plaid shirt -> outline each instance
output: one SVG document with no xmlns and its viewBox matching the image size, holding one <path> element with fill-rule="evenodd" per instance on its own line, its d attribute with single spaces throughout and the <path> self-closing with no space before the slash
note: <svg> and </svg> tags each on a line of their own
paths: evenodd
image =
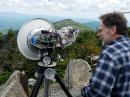
<svg viewBox="0 0 130 97">
<path fill-rule="evenodd" d="M 122 36 L 113 41 L 103 49 L 98 61 L 98 63 L 96 69 L 91 78 L 88 86 L 86 86 L 81 89 L 81 93 L 83 97 L 130 97 L 130 39 L 127 37 L 129 36 Z"/>
</svg>

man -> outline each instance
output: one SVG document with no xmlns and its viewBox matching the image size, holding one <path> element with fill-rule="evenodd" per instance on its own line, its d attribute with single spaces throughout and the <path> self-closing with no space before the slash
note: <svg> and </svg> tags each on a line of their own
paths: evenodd
<svg viewBox="0 0 130 97">
<path fill-rule="evenodd" d="M 104 47 L 103 48 L 100 56 L 99 57 L 98 63 L 96 68 L 89 82 L 89 85 L 84 87 L 81 89 L 81 93 L 83 97 L 130 97 L 130 40 L 127 35 L 127 21 L 125 17 L 124 18 L 123 13 L 117 12 L 112 12 L 114 13 L 109 13 L 105 14 L 100 17 L 101 21 L 99 28 L 98 35 L 98 36 L 102 41 Z"/>
</svg>

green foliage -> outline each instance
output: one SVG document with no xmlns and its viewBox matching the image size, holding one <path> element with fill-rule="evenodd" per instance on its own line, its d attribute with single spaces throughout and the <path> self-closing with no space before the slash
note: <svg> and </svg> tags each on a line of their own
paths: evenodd
<svg viewBox="0 0 130 97">
<path fill-rule="evenodd" d="M 2 38 L 3 34 L 4 33 L 0 32 L 0 38 Z"/>
<path fill-rule="evenodd" d="M 11 31 L 13 30 L 9 30 L 7 35 L 7 39 L 8 41 L 13 39 L 14 37 L 14 32 Z"/>
<path fill-rule="evenodd" d="M 1 31 L 0 33 L 0 48 L 2 48 L 3 44 L 3 35 Z"/>
<path fill-rule="evenodd" d="M 97 40 L 96 34 L 93 30 L 89 30 L 85 29 L 86 30 L 83 30 L 80 32 L 78 37 L 75 43 L 74 43 L 70 46 L 66 48 L 67 52 L 68 52 L 68 56 L 69 60 L 72 59 L 80 59 L 78 58 L 83 59 L 87 61 L 88 61 L 88 62 L 91 66 L 92 64 L 89 58 L 87 57 L 90 56 L 92 54 L 97 55 L 99 54 L 101 49 L 101 45 L 99 44 L 100 42 L 98 38 Z"/>
<path fill-rule="evenodd" d="M 69 61 L 67 60 L 69 59 L 64 59 L 64 61 L 58 61 L 57 64 L 56 68 L 55 68 L 58 74 L 62 79 L 63 77 L 64 72 L 65 74 L 65 70 L 67 66 Z"/>
<path fill-rule="evenodd" d="M 11 73 L 12 72 L 2 72 L 4 73 L 0 74 L 0 85 L 4 83 L 5 83 L 5 82 L 9 77 Z"/>
<path fill-rule="evenodd" d="M 128 27 L 128 34 L 130 38 L 130 27 Z"/>
<path fill-rule="evenodd" d="M 37 61 L 27 60 L 29 59 L 24 59 L 24 61 L 21 67 L 19 68 L 18 69 L 22 71 L 23 69 L 27 75 L 28 78 L 33 77 L 35 72 L 36 72 L 37 68 L 38 64 L 37 66 L 38 62 Z"/>
</svg>

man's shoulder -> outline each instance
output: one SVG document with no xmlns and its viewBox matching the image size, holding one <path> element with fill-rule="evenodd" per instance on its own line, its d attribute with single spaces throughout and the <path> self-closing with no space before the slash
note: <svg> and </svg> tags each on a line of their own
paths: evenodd
<svg viewBox="0 0 130 97">
<path fill-rule="evenodd" d="M 103 51 L 102 53 L 104 53 L 110 55 L 115 55 L 125 52 L 123 51 L 130 52 L 130 40 L 125 40 L 123 41 L 118 41 L 112 44 L 107 46 Z"/>
<path fill-rule="evenodd" d="M 120 50 L 121 47 L 122 49 L 121 45 L 115 44 L 114 44 L 107 46 L 103 51 L 103 53 L 113 54 L 119 52 Z"/>
</svg>

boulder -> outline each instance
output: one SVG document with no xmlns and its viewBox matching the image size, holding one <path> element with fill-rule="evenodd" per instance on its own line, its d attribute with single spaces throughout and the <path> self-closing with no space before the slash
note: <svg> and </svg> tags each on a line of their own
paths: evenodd
<svg viewBox="0 0 130 97">
<path fill-rule="evenodd" d="M 16 70 L 9 78 L 5 84 L 4 85 L 3 87 L 2 85 L 0 97 L 28 97 L 28 91 L 27 84 L 27 80 L 25 76 L 25 74 L 22 74 L 24 73 Z"/>
<path fill-rule="evenodd" d="M 91 76 L 91 71 L 90 73 L 91 69 L 91 68 L 87 61 L 86 61 L 82 59 L 78 59 L 76 60 L 75 58 L 74 60 L 70 60 L 66 70 L 65 71 L 64 81 L 65 83 L 69 88 L 82 87 L 86 84 L 87 84 Z"/>
</svg>

